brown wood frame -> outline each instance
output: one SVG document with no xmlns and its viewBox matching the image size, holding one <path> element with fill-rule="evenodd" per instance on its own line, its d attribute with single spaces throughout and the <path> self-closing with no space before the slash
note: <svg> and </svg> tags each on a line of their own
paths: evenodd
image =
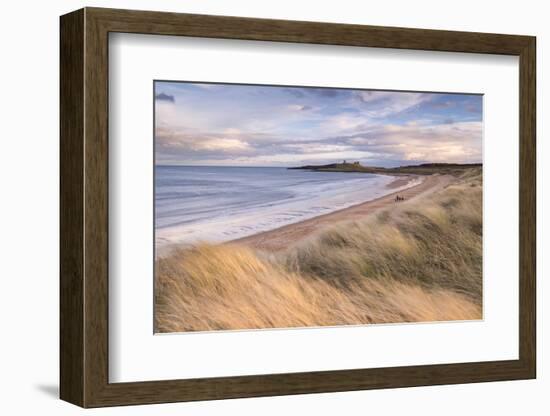
<svg viewBox="0 0 550 416">
<path fill-rule="evenodd" d="M 60 20 L 61 39 L 60 46 L 61 83 L 60 98 L 61 119 L 60 274 L 60 395 L 63 400 L 85 407 L 90 407 L 344 391 L 385 388 L 526 379 L 536 378 L 536 306 L 535 302 L 536 196 L 535 140 L 536 112 L 536 38 L 524 36 L 444 31 L 216 16 L 92 8 L 85 8 L 63 16 Z M 108 36 L 109 32 L 116 32 L 357 46 L 511 55 L 519 56 L 520 74 L 520 143 L 520 188 L 519 347 L 519 360 L 281 374 L 123 383 L 108 383 Z"/>
</svg>

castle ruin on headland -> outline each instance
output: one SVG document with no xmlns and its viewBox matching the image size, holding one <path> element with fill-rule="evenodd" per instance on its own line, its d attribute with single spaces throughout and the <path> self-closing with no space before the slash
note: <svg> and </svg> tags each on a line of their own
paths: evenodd
<svg viewBox="0 0 550 416">
<path fill-rule="evenodd" d="M 356 162 L 349 163 L 350 164 L 357 166 L 361 165 L 360 164 L 360 162 L 358 161 L 354 161 Z M 343 162 L 344 166 L 346 164 L 348 164 L 348 163 L 344 158 Z"/>
</svg>

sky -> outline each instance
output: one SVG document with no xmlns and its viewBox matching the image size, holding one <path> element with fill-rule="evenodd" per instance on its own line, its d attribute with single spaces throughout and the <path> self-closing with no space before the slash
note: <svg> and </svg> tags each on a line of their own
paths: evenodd
<svg viewBox="0 0 550 416">
<path fill-rule="evenodd" d="M 298 166 L 306 164 L 322 164 L 357 160 L 363 165 L 388 167 L 433 162 L 460 163 L 478 163 L 482 161 L 482 95 L 345 89 L 175 82 L 155 81 L 155 163 L 162 165 L 274 166 Z"/>
</svg>

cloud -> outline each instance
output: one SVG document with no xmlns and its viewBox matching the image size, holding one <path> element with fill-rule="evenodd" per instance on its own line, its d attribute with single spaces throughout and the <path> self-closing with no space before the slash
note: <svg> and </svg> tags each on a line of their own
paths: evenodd
<svg viewBox="0 0 550 416">
<path fill-rule="evenodd" d="M 223 129 L 223 133 L 227 135 L 232 135 L 232 136 L 244 134 L 243 133 L 240 129 L 230 127 Z"/>
<path fill-rule="evenodd" d="M 204 140 L 200 141 L 194 143 L 194 149 L 197 150 L 217 151 L 230 152 L 247 150 L 251 147 L 247 143 L 242 141 L 238 139 L 228 138 L 209 138 Z"/>
<path fill-rule="evenodd" d="M 344 150 L 342 151 L 337 151 L 321 153 L 299 153 L 295 152 L 291 153 L 283 153 L 285 152 L 256 156 L 245 156 L 234 158 L 230 160 L 226 160 L 226 163 L 235 164 L 243 164 L 257 166 L 260 164 L 267 165 L 275 163 L 282 165 L 297 165 L 309 163 L 328 163 L 344 159 L 352 160 L 367 159 L 373 156 L 372 154 L 366 151 L 352 150 Z"/>
<path fill-rule="evenodd" d="M 356 136 L 340 138 L 340 142 L 354 144 L 356 148 L 367 150 L 382 157 L 382 155 L 391 155 L 392 158 L 413 161 L 454 162 L 458 163 L 465 162 L 480 162 L 482 157 L 481 151 L 482 127 L 482 122 L 455 122 L 451 124 L 427 125 L 385 125 L 376 130 L 369 132 L 370 139 L 358 141 Z"/>
<path fill-rule="evenodd" d="M 467 112 L 477 114 L 481 114 L 481 101 L 478 105 L 474 104 L 467 104 L 465 108 Z"/>
<path fill-rule="evenodd" d="M 381 118 L 400 113 L 413 108 L 431 99 L 433 95 L 421 93 L 403 93 L 388 91 L 357 91 L 353 93 L 357 100 L 364 105 L 364 111 L 367 116 L 373 118 Z"/>
<path fill-rule="evenodd" d="M 302 98 L 306 95 L 302 92 L 302 89 L 294 88 L 284 88 L 283 91 L 297 98 Z"/>
<path fill-rule="evenodd" d="M 220 84 L 216 84 L 200 83 L 196 83 L 192 85 L 194 85 L 199 88 L 206 90 L 214 90 L 218 88 Z"/>
<path fill-rule="evenodd" d="M 367 137 L 358 136 L 360 137 L 353 137 L 348 139 L 347 142 L 353 145 L 371 145 L 375 144 L 374 140 L 366 138 Z"/>
<path fill-rule="evenodd" d="M 307 87 L 302 90 L 305 91 L 309 94 L 315 96 L 325 98 L 334 98 L 339 96 L 345 93 L 346 91 L 347 90 L 332 88 Z"/>
<path fill-rule="evenodd" d="M 285 150 L 292 152 L 298 152 L 304 154 L 319 154 L 326 153 L 341 152 L 350 150 L 354 150 L 352 146 L 337 144 L 311 143 L 310 142 L 306 143 L 300 143 L 286 144 L 280 147 Z"/>
<path fill-rule="evenodd" d="M 234 132 L 229 132 L 226 134 L 217 134 L 199 133 L 180 131 L 175 131 L 168 128 L 161 127 L 157 127 L 155 134 L 155 142 L 162 152 L 172 152 L 180 154 L 186 152 L 193 153 L 198 152 L 202 154 L 213 152 L 235 153 L 240 152 L 245 152 L 250 149 L 250 145 L 244 140 L 234 136 Z"/>
<path fill-rule="evenodd" d="M 235 164 L 242 163 L 251 165 L 290 164 L 302 161 L 325 163 L 343 158 L 361 160 L 369 164 L 379 164 L 386 160 L 408 163 L 435 162 L 461 163 L 482 161 L 481 147 L 482 127 L 481 122 L 459 122 L 451 124 L 428 125 L 411 123 L 402 125 L 391 124 L 379 126 L 366 133 L 359 133 L 347 136 L 334 136 L 315 139 L 304 139 L 300 137 L 284 137 L 252 134 L 229 128 L 220 133 L 183 131 L 175 132 L 169 129 L 159 127 L 156 132 L 157 154 L 160 159 L 170 157 L 186 163 L 208 163 Z"/>
<path fill-rule="evenodd" d="M 312 109 L 312 107 L 307 105 L 293 104 L 291 104 L 286 107 L 287 108 L 292 111 L 307 111 Z"/>
<path fill-rule="evenodd" d="M 369 119 L 361 114 L 355 114 L 343 113 L 328 118 L 321 122 L 322 131 L 325 131 L 329 135 L 346 133 L 350 133 L 365 129 L 368 125 Z"/>
<path fill-rule="evenodd" d="M 155 95 L 155 99 L 158 101 L 163 101 L 168 102 L 175 103 L 175 99 L 173 95 L 170 95 L 162 92 L 160 93 Z"/>
<path fill-rule="evenodd" d="M 341 158 L 352 159 L 375 165 L 431 161 L 438 162 L 479 162 L 481 158 L 481 97 L 472 95 L 420 93 L 319 88 L 279 87 L 240 85 L 214 85 L 216 93 L 209 91 L 211 84 L 205 89 L 195 84 L 173 85 L 157 85 L 156 126 L 155 139 L 157 160 L 186 164 L 204 164 L 293 165 L 302 161 L 310 163 L 328 163 Z M 473 117 L 467 105 L 477 108 L 478 117 Z M 437 102 L 454 104 L 432 105 Z"/>
</svg>

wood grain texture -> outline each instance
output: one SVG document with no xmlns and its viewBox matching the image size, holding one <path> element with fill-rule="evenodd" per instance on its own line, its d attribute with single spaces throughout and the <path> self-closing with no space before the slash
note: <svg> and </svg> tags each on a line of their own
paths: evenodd
<svg viewBox="0 0 550 416">
<path fill-rule="evenodd" d="M 497 34 L 401 28 L 344 24 L 265 19 L 142 11 L 128 11 L 112 9 L 88 8 L 85 10 L 107 30 L 113 32 L 136 33 L 214 38 L 240 39 L 321 44 L 427 50 L 497 54 L 519 54 L 528 43 L 530 38 L 526 36 L 516 36 Z"/>
<path fill-rule="evenodd" d="M 61 33 L 60 40 L 60 192 L 60 398 L 79 405 L 84 405 L 83 379 L 85 372 L 82 352 L 84 347 L 84 321 L 83 306 L 84 302 L 83 277 L 84 234 L 83 223 L 84 212 L 83 207 L 84 188 L 83 179 L 84 164 L 83 149 L 84 116 L 83 112 L 84 98 L 84 80 L 83 76 L 84 62 L 84 11 L 78 11 L 61 19 L 60 26 Z"/>
<path fill-rule="evenodd" d="M 520 101 L 519 105 L 520 123 L 520 141 L 519 145 L 520 161 L 520 170 L 519 193 L 520 197 L 519 218 L 519 228 L 520 242 L 519 246 L 520 314 L 519 320 L 520 354 L 520 359 L 528 369 L 532 378 L 536 378 L 536 41 L 534 37 L 523 50 L 520 55 Z"/>
<path fill-rule="evenodd" d="M 85 11 L 85 42 L 86 48 L 84 54 L 86 65 L 84 69 L 85 89 L 85 108 L 84 149 L 85 169 L 84 176 L 85 192 L 84 201 L 85 219 L 84 223 L 85 243 L 84 271 L 85 275 L 84 286 L 86 296 L 84 307 L 86 318 L 84 324 L 86 339 L 84 351 L 84 357 L 86 365 L 85 381 L 85 406 L 96 401 L 108 380 L 108 223 L 108 49 L 108 32 L 102 29 L 98 20 Z"/>
<path fill-rule="evenodd" d="M 536 373 L 535 298 L 535 201 L 535 41 L 534 37 L 351 25 L 121 10 L 88 8 L 61 17 L 61 398 L 84 407 L 89 407 L 296 394 L 534 378 Z M 109 383 L 108 377 L 108 37 L 108 32 L 115 32 L 357 46 L 513 55 L 520 57 L 520 304 L 520 355 L 519 360 L 351 370 L 127 383 Z"/>
</svg>

